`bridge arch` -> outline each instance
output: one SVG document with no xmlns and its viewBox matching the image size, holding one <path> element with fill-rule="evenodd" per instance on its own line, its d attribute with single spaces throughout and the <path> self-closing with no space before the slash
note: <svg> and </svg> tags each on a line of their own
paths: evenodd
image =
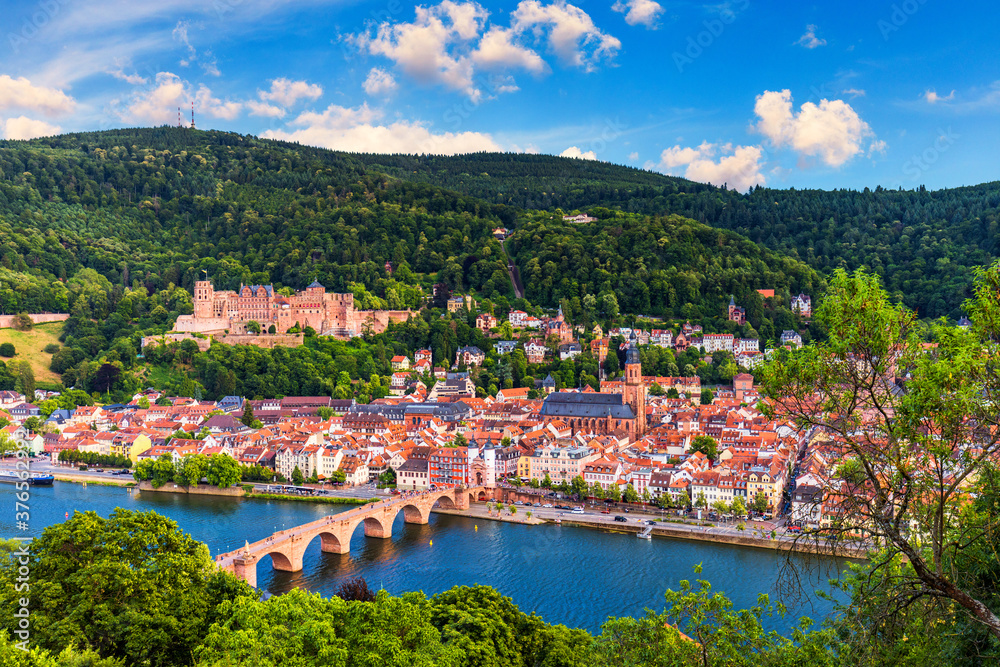
<svg viewBox="0 0 1000 667">
<path fill-rule="evenodd" d="M 415 504 L 411 503 L 401 507 L 399 511 L 403 512 L 404 523 L 411 524 L 426 524 L 429 522 L 430 508 L 428 507 L 422 508 Z M 398 516 L 398 512 L 395 514 Z"/>
<path fill-rule="evenodd" d="M 440 507 L 441 509 L 452 510 L 457 509 L 456 504 L 451 496 L 447 493 L 441 495 L 437 498 L 435 500 L 432 507 Z"/>
<path fill-rule="evenodd" d="M 273 569 L 283 571 L 295 571 L 293 568 L 293 558 L 278 549 L 264 554 L 263 557 L 271 556 L 272 564 Z"/>
</svg>

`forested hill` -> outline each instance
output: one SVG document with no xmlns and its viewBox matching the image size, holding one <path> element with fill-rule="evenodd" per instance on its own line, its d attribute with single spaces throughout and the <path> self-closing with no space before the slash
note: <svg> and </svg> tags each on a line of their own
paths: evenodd
<svg viewBox="0 0 1000 667">
<path fill-rule="evenodd" d="M 402 179 L 402 166 L 368 164 L 370 158 L 229 133 L 163 127 L 73 134 L 27 141 L 0 141 L 0 306 L 7 310 L 63 310 L 74 305 L 77 293 L 63 289 L 81 269 L 93 269 L 115 287 L 106 304 L 93 304 L 89 312 L 99 318 L 115 308 L 124 291 L 145 287 L 151 293 L 175 286 L 189 290 L 203 270 L 220 289 L 234 289 L 241 283 L 274 283 L 278 288 L 301 289 L 315 278 L 334 291 L 353 291 L 363 307 L 417 307 L 434 282 L 492 299 L 514 299 L 503 251 L 492 230 L 504 226 L 517 230 L 510 247 L 518 265 L 532 277 L 527 298 L 544 307 L 614 294 L 623 311 L 668 316 L 719 316 L 731 292 L 774 287 L 784 295 L 801 289 L 815 294 L 823 280 L 804 264 L 761 249 L 734 234 L 710 229 L 678 216 L 642 216 L 603 209 L 602 221 L 586 229 L 568 229 L 561 216 L 509 206 L 456 190 L 448 177 L 440 185 Z M 613 186 L 615 166 L 567 160 L 597 187 Z M 31 290 L 19 289 L 11 277 L 34 282 Z M 535 276 L 553 266 L 561 267 L 558 275 Z M 514 178 L 522 155 L 504 176 Z M 665 177 L 631 170 L 653 181 Z"/>
<path fill-rule="evenodd" d="M 804 261 L 825 273 L 839 266 L 854 269 L 863 266 L 882 275 L 890 291 L 924 316 L 960 316 L 962 301 L 970 295 L 973 270 L 999 256 L 997 223 L 1000 204 L 1000 182 L 937 191 L 917 190 L 778 190 L 756 187 L 749 195 L 628 167 L 592 161 L 537 155 L 481 153 L 461 156 L 400 156 L 360 155 L 356 158 L 401 179 L 436 183 L 493 202 L 521 208 L 571 211 L 607 208 L 650 215 L 678 214 L 714 227 L 733 230 L 758 243 Z"/>
</svg>

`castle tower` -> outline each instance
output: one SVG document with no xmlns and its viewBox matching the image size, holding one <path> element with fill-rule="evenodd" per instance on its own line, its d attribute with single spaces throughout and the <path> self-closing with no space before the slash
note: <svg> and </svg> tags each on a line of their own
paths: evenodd
<svg viewBox="0 0 1000 667">
<path fill-rule="evenodd" d="M 209 318 L 213 317 L 214 289 L 210 280 L 203 280 L 194 282 L 193 309 L 194 318 Z"/>
<path fill-rule="evenodd" d="M 635 434 L 637 439 L 643 436 L 646 431 L 646 390 L 642 377 L 641 363 L 636 338 L 633 332 L 626 354 L 625 371 L 624 401 L 631 406 L 636 416 L 636 425 Z"/>
</svg>

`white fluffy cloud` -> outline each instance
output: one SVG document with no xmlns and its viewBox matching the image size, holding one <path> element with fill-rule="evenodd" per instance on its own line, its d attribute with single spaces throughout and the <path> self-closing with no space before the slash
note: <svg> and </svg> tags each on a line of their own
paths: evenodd
<svg viewBox="0 0 1000 667">
<path fill-rule="evenodd" d="M 664 10 L 662 6 L 653 0 L 627 0 L 623 2 L 619 0 L 612 7 L 613 11 L 625 14 L 625 21 L 630 25 L 644 25 L 649 29 L 654 29 L 659 16 Z"/>
<path fill-rule="evenodd" d="M 39 137 L 59 134 L 61 127 L 42 121 L 21 116 L 16 118 L 10 118 L 5 121 L 3 128 L 3 138 L 15 140 L 24 140 Z"/>
<path fill-rule="evenodd" d="M 371 31 L 344 38 L 365 52 L 390 59 L 399 70 L 421 83 L 442 85 L 465 94 L 476 101 L 487 95 L 517 90 L 513 81 L 500 87 L 489 85 L 487 91 L 477 76 L 477 70 L 522 70 L 539 77 L 549 70 L 548 65 L 532 46 L 543 43 L 564 63 L 592 72 L 601 61 L 613 58 L 621 46 L 619 39 L 600 31 L 586 12 L 561 0 L 546 5 L 538 0 L 522 0 L 510 15 L 508 27 L 486 24 L 490 13 L 476 2 L 446 0 L 431 7 L 417 6 L 413 22 L 381 23 Z"/>
<path fill-rule="evenodd" d="M 562 0 L 546 5 L 536 0 L 522 0 L 511 15 L 511 27 L 517 33 L 530 33 L 537 37 L 547 29 L 549 48 L 565 63 L 580 67 L 587 71 L 593 71 L 601 60 L 613 58 L 621 46 L 620 40 L 599 30 L 586 12 Z"/>
<path fill-rule="evenodd" d="M 933 90 L 927 90 L 924 95 L 925 100 L 930 104 L 936 104 L 934 103 L 945 101 L 945 102 L 954 100 L 955 92 L 953 89 L 950 94 L 946 96 L 942 96 Z"/>
<path fill-rule="evenodd" d="M 794 43 L 809 49 L 813 49 L 827 44 L 826 39 L 817 38 L 816 34 L 817 26 L 812 24 L 807 25 L 806 32 Z"/>
<path fill-rule="evenodd" d="M 292 106 L 300 99 L 315 100 L 322 96 L 324 90 L 317 84 L 310 84 L 305 81 L 293 81 L 286 78 L 279 78 L 271 81 L 271 87 L 269 91 L 258 91 L 259 98 L 264 101 L 274 102 L 286 108 Z"/>
<path fill-rule="evenodd" d="M 14 78 L 5 74 L 0 76 L 0 110 L 12 108 L 39 111 L 48 115 L 55 115 L 72 112 L 76 107 L 75 100 L 60 90 L 41 86 L 35 86 L 25 77 Z"/>
<path fill-rule="evenodd" d="M 357 45 L 375 55 L 381 55 L 391 60 L 406 73 L 418 81 L 425 83 L 440 83 L 476 98 L 480 95 L 472 81 L 473 69 L 471 60 L 467 54 L 453 54 L 449 51 L 456 45 L 464 47 L 478 35 L 489 12 L 474 2 L 461 3 L 445 0 L 441 4 L 431 7 L 416 6 L 416 18 L 412 23 L 380 24 L 374 36 L 367 33 L 355 37 Z"/>
<path fill-rule="evenodd" d="M 138 92 L 123 102 L 118 113 L 121 120 L 128 122 L 160 124 L 173 124 L 176 120 L 176 107 L 187 109 L 193 100 L 198 113 L 227 120 L 231 120 L 237 116 L 243 107 L 242 102 L 219 99 L 213 96 L 210 89 L 203 84 L 196 90 L 191 90 L 181 78 L 171 72 L 158 72 L 155 78 L 154 88 Z"/>
<path fill-rule="evenodd" d="M 262 137 L 291 141 L 343 151 L 375 153 L 400 153 L 453 154 L 480 151 L 497 151 L 502 149 L 489 134 L 474 132 L 451 132 L 435 133 L 420 121 L 398 121 L 385 125 L 376 124 L 381 112 L 364 104 L 356 108 L 350 108 L 331 105 L 321 113 L 305 112 L 289 123 L 293 130 L 269 130 L 263 133 Z"/>
<path fill-rule="evenodd" d="M 733 146 L 729 143 L 721 146 L 705 142 L 695 148 L 676 146 L 663 150 L 657 167 L 665 173 L 684 177 L 694 181 L 710 183 L 717 185 L 726 184 L 729 188 L 744 191 L 755 185 L 765 185 L 765 178 L 761 172 L 763 150 L 757 146 Z M 721 154 L 718 160 L 714 159 L 717 153 Z"/>
<path fill-rule="evenodd" d="M 397 86 L 396 82 L 392 74 L 381 68 L 376 67 L 371 69 L 363 85 L 365 92 L 369 95 L 381 95 L 386 94 L 394 90 Z"/>
<path fill-rule="evenodd" d="M 767 91 L 756 98 L 755 112 L 759 120 L 754 128 L 773 142 L 776 147 L 788 146 L 805 156 L 817 156 L 829 166 L 839 167 L 852 158 L 866 150 L 865 144 L 871 140 L 867 147 L 868 152 L 884 150 L 884 144 L 877 141 L 869 125 L 863 121 L 851 106 L 842 100 L 821 100 L 818 105 L 811 102 L 804 103 L 797 114 L 793 112 L 790 90 Z"/>
<path fill-rule="evenodd" d="M 506 29 L 494 26 L 484 34 L 472 56 L 473 61 L 478 65 L 486 69 L 520 68 L 536 75 L 544 74 L 550 69 L 542 58 L 533 50 L 516 43 L 516 35 L 512 29 Z"/>
<path fill-rule="evenodd" d="M 285 109 L 259 100 L 248 100 L 246 104 L 251 116 L 256 116 L 276 118 L 284 117 L 286 113 Z"/>
<path fill-rule="evenodd" d="M 597 160 L 597 156 L 594 150 L 583 152 L 578 146 L 571 146 L 560 153 L 560 157 L 566 157 L 590 160 Z"/>
</svg>

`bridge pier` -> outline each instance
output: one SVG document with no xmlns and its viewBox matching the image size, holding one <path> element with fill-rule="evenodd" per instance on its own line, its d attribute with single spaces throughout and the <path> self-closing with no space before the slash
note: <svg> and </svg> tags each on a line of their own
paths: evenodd
<svg viewBox="0 0 1000 667">
<path fill-rule="evenodd" d="M 392 527 L 391 522 L 387 522 L 380 517 L 369 517 L 364 520 L 364 532 L 366 537 L 380 538 L 385 539 L 391 538 L 391 531 Z"/>
<path fill-rule="evenodd" d="M 346 540 L 331 533 L 321 533 L 321 552 L 328 553 L 344 554 L 349 552 L 349 535 Z"/>
<path fill-rule="evenodd" d="M 412 505 L 408 505 L 403 508 L 404 523 L 409 524 L 428 524 L 429 522 L 430 511 L 427 509 L 422 509 Z"/>
</svg>

